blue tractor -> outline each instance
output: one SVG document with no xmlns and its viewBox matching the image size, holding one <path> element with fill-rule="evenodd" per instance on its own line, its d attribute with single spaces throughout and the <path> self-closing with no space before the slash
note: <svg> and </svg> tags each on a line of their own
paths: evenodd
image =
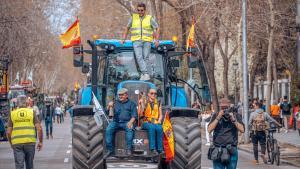
<svg viewBox="0 0 300 169">
<path fill-rule="evenodd" d="M 94 41 L 87 41 L 92 50 L 86 50 L 81 46 L 77 46 L 73 47 L 74 56 L 73 61 L 75 67 L 81 67 L 83 73 L 89 74 L 87 79 L 89 85 L 80 90 L 78 100 L 78 105 L 73 107 L 73 126 L 72 130 L 73 158 L 73 169 L 87 169 L 106 168 L 110 165 L 117 165 L 118 162 L 129 162 L 138 164 L 142 162 L 146 162 L 156 166 L 155 168 L 190 169 L 196 169 L 201 168 L 201 147 L 200 120 L 198 116 L 201 110 L 198 108 L 192 108 L 192 104 L 197 100 L 202 104 L 209 101 L 209 93 L 205 71 L 201 61 L 195 57 L 187 56 L 185 52 L 180 52 L 176 51 L 176 44 L 172 41 L 167 40 L 161 41 L 157 49 L 153 44 L 149 58 L 148 70 L 152 79 L 148 81 L 140 81 L 140 74 L 133 49 L 132 41 L 127 41 L 123 44 L 118 40 L 99 39 Z M 115 100 L 118 88 L 127 88 L 130 100 L 137 102 L 139 97 L 139 93 L 147 93 L 148 89 L 155 87 L 157 89 L 159 98 L 163 106 L 163 112 L 169 112 L 174 134 L 175 144 L 175 157 L 173 161 L 169 163 L 164 163 L 164 155 L 152 156 L 150 154 L 147 131 L 136 128 L 133 143 L 133 156 L 129 157 L 125 156 L 125 143 L 124 139 L 125 135 L 124 131 L 120 131 L 116 132 L 114 141 L 115 147 L 115 157 L 105 157 L 105 129 L 107 125 L 106 120 L 102 118 L 102 123 L 96 123 L 94 116 L 95 112 L 92 99 L 93 92 L 104 109 L 109 101 Z M 92 55 L 92 63 L 84 62 L 83 57 L 84 52 Z M 192 74 L 184 79 L 184 73 L 188 68 Z M 188 62 L 183 62 L 183 57 L 189 57 Z"/>
</svg>

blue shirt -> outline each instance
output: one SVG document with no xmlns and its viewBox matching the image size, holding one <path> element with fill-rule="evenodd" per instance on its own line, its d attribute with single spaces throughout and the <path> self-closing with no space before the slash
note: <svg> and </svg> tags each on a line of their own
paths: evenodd
<svg viewBox="0 0 300 169">
<path fill-rule="evenodd" d="M 126 122 L 130 121 L 131 118 L 133 118 L 137 119 L 137 111 L 136 104 L 128 99 L 126 102 L 116 101 L 114 108 L 114 121 L 119 122 Z"/>
</svg>

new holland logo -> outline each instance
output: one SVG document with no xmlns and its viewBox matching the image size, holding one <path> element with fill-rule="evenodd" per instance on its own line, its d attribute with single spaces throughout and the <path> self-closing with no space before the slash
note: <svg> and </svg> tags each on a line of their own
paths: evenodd
<svg viewBox="0 0 300 169">
<path fill-rule="evenodd" d="M 133 144 L 136 145 L 144 145 L 149 143 L 149 140 L 147 139 L 133 139 Z"/>
</svg>

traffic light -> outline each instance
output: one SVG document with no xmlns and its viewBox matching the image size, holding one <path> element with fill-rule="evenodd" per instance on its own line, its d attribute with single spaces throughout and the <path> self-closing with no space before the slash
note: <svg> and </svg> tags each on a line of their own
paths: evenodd
<svg viewBox="0 0 300 169">
<path fill-rule="evenodd" d="M 82 67 L 83 65 L 83 46 L 81 45 L 79 46 L 73 46 L 73 63 L 74 67 Z"/>
</svg>

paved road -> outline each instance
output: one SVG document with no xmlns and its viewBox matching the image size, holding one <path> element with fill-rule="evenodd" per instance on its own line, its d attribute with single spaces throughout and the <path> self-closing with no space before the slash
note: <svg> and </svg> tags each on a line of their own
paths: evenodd
<svg viewBox="0 0 300 169">
<path fill-rule="evenodd" d="M 72 169 L 71 154 L 71 139 L 70 124 L 70 120 L 67 118 L 64 124 L 54 124 L 54 140 L 45 140 L 43 150 L 40 152 L 36 152 L 35 161 L 35 168 L 38 169 L 57 169 L 55 168 L 64 169 Z M 241 169 L 298 169 L 295 167 L 284 165 L 277 167 L 278 166 L 268 165 L 262 164 L 257 166 L 253 164 L 252 165 L 253 155 L 251 154 L 240 151 L 239 154 L 239 159 L 238 168 Z M 0 169 L 13 169 L 14 167 L 13 155 L 8 143 L 0 143 Z M 108 164 L 109 169 L 130 169 L 139 168 L 150 169 L 155 168 L 155 165 L 151 164 L 119 163 L 112 164 Z M 211 161 L 207 160 L 206 155 L 208 146 L 203 145 L 202 165 L 202 169 L 208 169 L 212 168 Z"/>
</svg>

